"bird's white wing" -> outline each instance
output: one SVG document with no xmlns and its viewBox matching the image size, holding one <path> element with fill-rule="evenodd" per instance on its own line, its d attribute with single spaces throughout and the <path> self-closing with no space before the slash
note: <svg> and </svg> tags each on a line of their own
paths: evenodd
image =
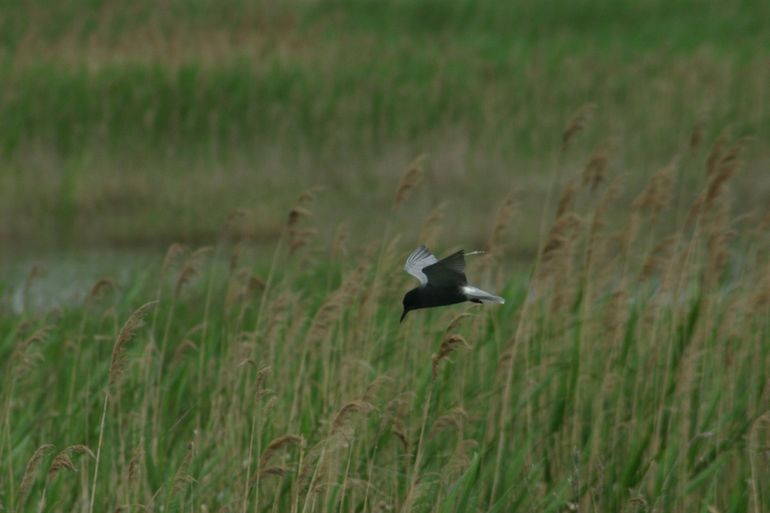
<svg viewBox="0 0 770 513">
<path fill-rule="evenodd" d="M 419 280 L 422 286 L 428 283 L 428 278 L 423 271 L 424 268 L 437 262 L 438 260 L 423 244 L 410 254 L 406 261 L 404 269 Z"/>
</svg>

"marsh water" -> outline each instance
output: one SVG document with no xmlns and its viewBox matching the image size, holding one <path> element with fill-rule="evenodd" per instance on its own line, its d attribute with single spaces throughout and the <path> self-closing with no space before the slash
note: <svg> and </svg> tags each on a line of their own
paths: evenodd
<svg viewBox="0 0 770 513">
<path fill-rule="evenodd" d="M 6 253 L 0 256 L 0 312 L 48 311 L 82 302 L 95 282 L 103 278 L 110 278 L 120 285 L 127 283 L 145 270 L 159 266 L 163 256 L 163 250 L 131 248 L 126 250 L 110 249 L 97 249 L 45 252 Z"/>
</svg>

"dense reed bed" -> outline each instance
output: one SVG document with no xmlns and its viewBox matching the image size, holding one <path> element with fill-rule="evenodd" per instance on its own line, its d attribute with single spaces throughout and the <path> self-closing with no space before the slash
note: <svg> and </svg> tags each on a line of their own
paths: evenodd
<svg viewBox="0 0 770 513">
<path fill-rule="evenodd" d="M 738 133 L 770 138 L 767 85 L 770 81 L 770 39 L 764 20 L 770 19 L 770 4 L 763 0 L 743 0 L 740 5 L 704 0 L 619 0 L 521 2 L 449 0 L 175 1 L 136 0 L 130 7 L 107 0 L 76 0 L 55 4 L 38 0 L 9 0 L 0 9 L 0 241 L 7 246 L 165 246 L 178 240 L 207 246 L 214 241 L 221 221 L 233 207 L 260 204 L 251 221 L 262 240 L 272 244 L 280 236 L 283 212 L 300 187 L 313 183 L 329 184 L 327 205 L 346 205 L 349 218 L 374 203 L 387 213 L 392 183 L 405 161 L 422 152 L 431 154 L 431 200 L 408 206 L 419 217 L 441 200 L 468 200 L 468 211 L 497 186 L 508 188 L 514 174 L 526 207 L 542 205 L 547 184 L 542 179 L 558 155 L 560 129 L 566 117 L 581 104 L 595 104 L 586 146 L 600 145 L 608 132 L 620 141 L 613 156 L 637 187 L 664 156 L 680 152 L 678 145 L 699 121 L 707 128 L 730 126 Z M 747 170 L 742 192 L 767 202 L 768 190 L 761 163 L 769 157 L 765 145 L 757 145 L 755 165 Z M 448 220 L 470 240 L 483 218 Z M 538 238 L 527 231 L 518 250 L 533 253 Z M 360 237 L 368 223 L 353 223 Z"/>
<path fill-rule="evenodd" d="M 340 228 L 332 238 L 318 237 L 316 210 L 325 200 L 316 189 L 303 193 L 289 213 L 269 264 L 255 264 L 244 245 L 243 212 L 230 215 L 215 246 L 195 249 L 173 244 L 155 268 L 138 269 L 130 281 L 99 280 L 79 304 L 46 313 L 25 312 L 0 315 L 0 507 L 5 511 L 455 512 L 478 511 L 760 512 L 770 510 L 770 345 L 770 218 L 765 211 L 732 207 L 731 179 L 741 168 L 747 142 L 724 133 L 699 160 L 702 177 L 697 184 L 682 183 L 680 173 L 687 156 L 671 159 L 625 202 L 622 180 L 608 168 L 603 145 L 574 176 L 561 176 L 556 167 L 542 215 L 540 247 L 528 273 L 511 273 L 506 250 L 520 226 L 541 213 L 521 212 L 517 194 L 497 196 L 498 209 L 487 209 L 485 255 L 469 261 L 469 273 L 479 284 L 497 287 L 509 300 L 501 307 L 459 306 L 415 313 L 399 326 L 400 300 L 410 278 L 400 270 L 418 229 L 385 223 L 366 242 L 351 238 Z M 423 182 L 425 156 L 410 164 L 393 195 L 392 218 L 426 192 Z M 443 225 L 440 204 L 422 225 L 419 238 L 440 247 L 457 242 Z M 586 120 L 578 113 L 563 132 L 562 152 L 566 161 Z M 696 131 L 691 144 L 704 144 Z"/>
</svg>

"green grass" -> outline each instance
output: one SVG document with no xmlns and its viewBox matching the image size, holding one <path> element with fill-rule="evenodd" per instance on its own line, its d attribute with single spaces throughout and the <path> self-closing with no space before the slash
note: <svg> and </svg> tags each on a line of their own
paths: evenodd
<svg viewBox="0 0 770 513">
<path fill-rule="evenodd" d="M 400 270 L 407 248 L 387 229 L 373 242 L 345 253 L 345 245 L 294 244 L 313 219 L 304 216 L 284 230 L 271 259 L 242 252 L 236 217 L 215 247 L 191 252 L 170 251 L 167 257 L 52 313 L 6 312 L 0 317 L 3 388 L 0 415 L 1 506 L 8 511 L 53 511 L 163 508 L 167 511 L 565 511 L 763 511 L 770 507 L 770 466 L 766 454 L 768 431 L 768 237 L 761 221 L 743 222 L 729 240 L 729 194 L 719 185 L 735 163 L 724 153 L 709 179 L 670 204 L 663 200 L 663 215 L 679 219 L 675 243 L 658 246 L 669 225 L 638 204 L 622 218 L 604 218 L 613 187 L 579 188 L 574 206 L 548 231 L 546 248 L 531 273 L 504 275 L 503 246 L 511 238 L 509 213 L 496 217 L 497 236 L 488 256 L 469 261 L 472 280 L 501 292 L 508 300 L 503 306 L 473 306 L 414 312 L 399 326 L 400 298 L 412 280 Z M 445 359 L 435 357 L 451 334 L 463 339 Z M 138 306 L 150 302 L 142 325 L 126 321 Z M 36 448 L 54 445 L 33 465 L 28 464 Z M 685 220 L 686 208 L 695 197 L 703 198 L 692 216 Z M 463 311 L 471 314 L 455 324 L 449 321 Z M 418 188 L 407 203 L 426 193 Z M 36 277 L 21 292 L 34 290 Z"/>
</svg>

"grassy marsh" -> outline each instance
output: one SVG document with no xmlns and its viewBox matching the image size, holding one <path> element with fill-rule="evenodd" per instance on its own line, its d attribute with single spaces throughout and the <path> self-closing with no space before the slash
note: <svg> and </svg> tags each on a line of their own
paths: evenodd
<svg viewBox="0 0 770 513">
<path fill-rule="evenodd" d="M 770 185 L 765 170 L 768 159 L 768 6 L 767 2 L 550 1 L 533 4 L 450 1 L 134 2 L 129 10 L 112 2 L 81 0 L 61 3 L 8 1 L 0 17 L 0 259 L 0 511 L 376 512 L 571 511 L 754 513 L 770 510 Z M 414 312 L 400 325 L 400 299 L 413 280 L 402 271 L 404 257 L 420 242 L 443 254 L 459 246 L 488 252 L 467 262 L 470 280 L 507 297 L 501 307 L 467 306 Z M 50 271 L 26 263 L 31 255 L 56 268 Z"/>
</svg>

